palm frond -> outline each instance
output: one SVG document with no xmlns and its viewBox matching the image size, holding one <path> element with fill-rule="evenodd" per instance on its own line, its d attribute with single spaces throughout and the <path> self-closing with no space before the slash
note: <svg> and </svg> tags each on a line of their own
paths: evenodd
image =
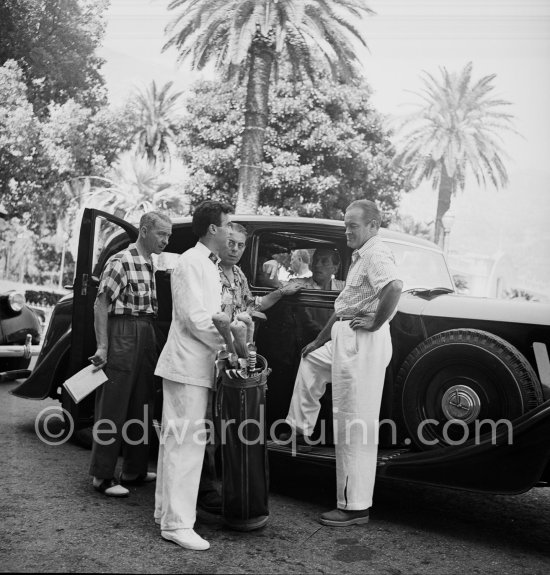
<svg viewBox="0 0 550 575">
<path fill-rule="evenodd" d="M 322 55 L 322 60 L 334 75 L 349 80 L 357 77 L 360 64 L 355 52 L 354 40 L 366 47 L 367 43 L 363 33 L 357 25 L 358 20 L 374 13 L 363 0 L 250 0 L 173 0 L 167 8 L 175 14 L 166 28 L 167 40 L 163 48 L 176 47 L 180 61 L 188 59 L 193 67 L 200 69 L 212 60 L 217 69 L 232 76 L 238 68 L 245 65 L 252 36 L 259 24 L 264 35 L 272 28 L 275 35 L 275 48 L 279 57 L 289 61 L 296 74 L 302 69 L 311 74 L 311 64 L 317 53 Z"/>
<path fill-rule="evenodd" d="M 396 161 L 405 166 L 413 181 L 432 178 L 432 184 L 437 187 L 443 166 L 453 181 L 454 189 L 465 187 L 466 171 L 470 171 L 481 186 L 490 183 L 498 187 L 507 183 L 508 176 L 503 159 L 506 155 L 503 149 L 503 133 L 510 132 L 517 133 L 513 125 L 513 114 L 503 110 L 511 103 L 501 98 L 493 98 L 495 74 L 485 76 L 476 81 L 472 81 L 473 66 L 471 62 L 457 73 L 451 73 L 444 67 L 440 68 L 438 77 L 424 70 L 421 78 L 422 84 L 414 111 L 396 122 L 397 150 Z M 433 165 L 425 160 L 430 157 Z"/>
</svg>

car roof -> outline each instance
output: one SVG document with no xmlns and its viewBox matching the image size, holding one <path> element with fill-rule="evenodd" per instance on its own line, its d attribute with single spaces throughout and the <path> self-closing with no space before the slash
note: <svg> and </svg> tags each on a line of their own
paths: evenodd
<svg viewBox="0 0 550 575">
<path fill-rule="evenodd" d="M 231 218 L 246 226 L 247 223 L 262 223 L 271 224 L 318 225 L 330 227 L 344 227 L 344 220 L 334 220 L 319 218 L 284 216 L 261 216 L 255 215 L 233 214 Z M 428 240 L 402 232 L 385 228 L 380 228 L 380 235 L 383 239 L 400 243 L 406 243 L 440 251 L 440 248 L 434 243 Z M 175 227 L 190 225 L 192 220 L 191 216 L 173 217 L 172 222 Z"/>
</svg>

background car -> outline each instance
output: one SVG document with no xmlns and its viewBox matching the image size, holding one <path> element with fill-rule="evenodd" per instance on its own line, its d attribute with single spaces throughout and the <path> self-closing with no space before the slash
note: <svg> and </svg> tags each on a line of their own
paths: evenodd
<svg viewBox="0 0 550 575">
<path fill-rule="evenodd" d="M 380 429 L 381 444 L 379 473 L 389 477 L 461 487 L 512 492 L 524 491 L 541 480 L 550 481 L 550 372 L 548 354 L 550 343 L 550 305 L 479 298 L 456 295 L 443 252 L 433 243 L 398 232 L 381 229 L 380 236 L 393 251 L 405 286 L 396 314 L 391 323 L 393 357 L 387 370 L 380 418 L 392 424 Z M 93 419 L 93 396 L 76 406 L 65 393 L 61 382 L 87 364 L 87 359 L 94 351 L 93 309 L 100 273 L 109 257 L 137 238 L 137 228 L 106 213 L 87 209 L 82 220 L 74 293 L 62 299 L 55 308 L 35 370 L 13 393 L 24 398 L 57 397 L 78 426 L 90 425 Z M 270 438 L 269 447 L 274 459 L 296 457 L 320 465 L 334 463 L 330 385 L 325 395 L 314 438 L 322 442 L 306 454 L 274 441 L 275 427 L 287 414 L 302 347 L 314 338 L 332 311 L 338 291 L 306 290 L 282 300 L 266 312 L 267 320 L 257 329 L 256 342 L 259 352 L 266 357 L 272 370 L 269 380 L 266 423 Z M 297 249 L 311 250 L 324 246 L 340 252 L 341 265 L 336 279 L 345 279 L 352 252 L 346 245 L 343 222 L 305 218 L 236 216 L 232 219 L 246 226 L 250 236 L 240 264 L 255 294 L 262 295 L 274 289 L 265 283 L 261 263 Z M 179 254 L 195 244 L 190 218 L 175 220 L 170 243 L 158 259 L 157 286 L 159 303 L 158 332 L 161 347 L 171 322 L 170 272 Z M 498 444 L 506 434 L 493 428 L 498 422 L 520 422 L 513 426 L 513 445 L 497 446 L 480 427 L 490 421 Z"/>
<path fill-rule="evenodd" d="M 0 294 L 0 378 L 4 380 L 30 375 L 26 371 L 33 355 L 38 355 L 40 347 L 41 327 L 43 323 L 42 318 L 39 313 L 28 306 L 22 293 L 13 290 Z"/>
</svg>

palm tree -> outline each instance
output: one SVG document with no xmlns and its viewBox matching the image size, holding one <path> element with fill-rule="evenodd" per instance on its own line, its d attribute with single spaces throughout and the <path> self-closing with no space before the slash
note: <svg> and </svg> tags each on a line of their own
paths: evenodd
<svg viewBox="0 0 550 575">
<path fill-rule="evenodd" d="M 91 207 L 103 210 L 137 223 L 140 216 L 147 211 L 159 209 L 180 214 L 183 210 L 185 199 L 182 193 L 181 186 L 175 184 L 171 176 L 155 166 L 145 158 L 136 156 L 129 152 L 124 152 L 109 170 L 106 178 L 102 178 L 104 185 L 94 185 L 89 180 L 82 186 L 80 209 Z"/>
<path fill-rule="evenodd" d="M 156 83 L 152 81 L 149 87 L 144 91 L 139 91 L 135 97 L 139 115 L 139 123 L 136 129 L 137 145 L 137 152 L 146 157 L 151 163 L 155 164 L 159 161 L 170 162 L 170 148 L 176 137 L 178 112 L 180 107 L 179 99 L 182 93 L 169 93 L 174 82 L 168 82 L 158 90 Z"/>
<path fill-rule="evenodd" d="M 264 137 L 268 119 L 268 97 L 272 70 L 283 59 L 290 63 L 295 77 L 300 77 L 303 72 L 312 79 L 314 59 L 320 60 L 340 80 L 347 81 L 359 75 L 360 62 L 353 44 L 357 41 L 366 47 L 366 41 L 356 24 L 367 14 L 373 13 L 365 4 L 364 0 L 173 0 L 168 8 L 179 12 L 166 29 L 170 37 L 165 47 L 176 46 L 181 60 L 189 58 L 194 68 L 201 69 L 210 62 L 229 79 L 248 71 L 247 95 L 245 105 L 245 126 L 242 139 L 239 174 L 239 184 L 236 211 L 240 213 L 255 213 L 258 206 Z"/>
<path fill-rule="evenodd" d="M 440 81 L 424 71 L 422 94 L 415 94 L 421 98 L 416 111 L 403 119 L 399 125 L 396 145 L 399 151 L 394 160 L 407 169 L 411 185 L 416 188 L 423 179 L 431 179 L 433 188 L 439 190 L 434 233 L 434 242 L 441 243 L 443 239 L 442 218 L 450 207 L 452 197 L 458 189 L 464 190 L 468 170 L 472 173 L 479 185 L 491 182 L 497 189 L 508 184 L 508 176 L 503 160 L 506 155 L 502 147 L 501 134 L 506 131 L 516 132 L 513 127 L 513 116 L 502 110 L 511 103 L 490 97 L 494 87 L 492 83 L 497 74 L 487 75 L 476 81 L 472 79 L 472 63 L 470 62 L 458 73 L 449 73 L 446 68 L 442 67 Z"/>
</svg>

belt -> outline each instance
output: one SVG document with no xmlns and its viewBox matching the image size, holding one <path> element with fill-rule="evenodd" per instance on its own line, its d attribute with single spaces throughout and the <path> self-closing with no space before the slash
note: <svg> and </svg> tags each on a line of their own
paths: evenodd
<svg viewBox="0 0 550 575">
<path fill-rule="evenodd" d="M 152 314 L 139 314 L 139 315 L 121 314 L 114 315 L 109 315 L 109 319 L 122 319 L 132 321 L 144 321 L 153 322 L 156 318 L 156 316 Z"/>
<path fill-rule="evenodd" d="M 336 321 L 349 321 L 355 318 L 357 316 L 338 316 L 336 319 Z"/>
</svg>

